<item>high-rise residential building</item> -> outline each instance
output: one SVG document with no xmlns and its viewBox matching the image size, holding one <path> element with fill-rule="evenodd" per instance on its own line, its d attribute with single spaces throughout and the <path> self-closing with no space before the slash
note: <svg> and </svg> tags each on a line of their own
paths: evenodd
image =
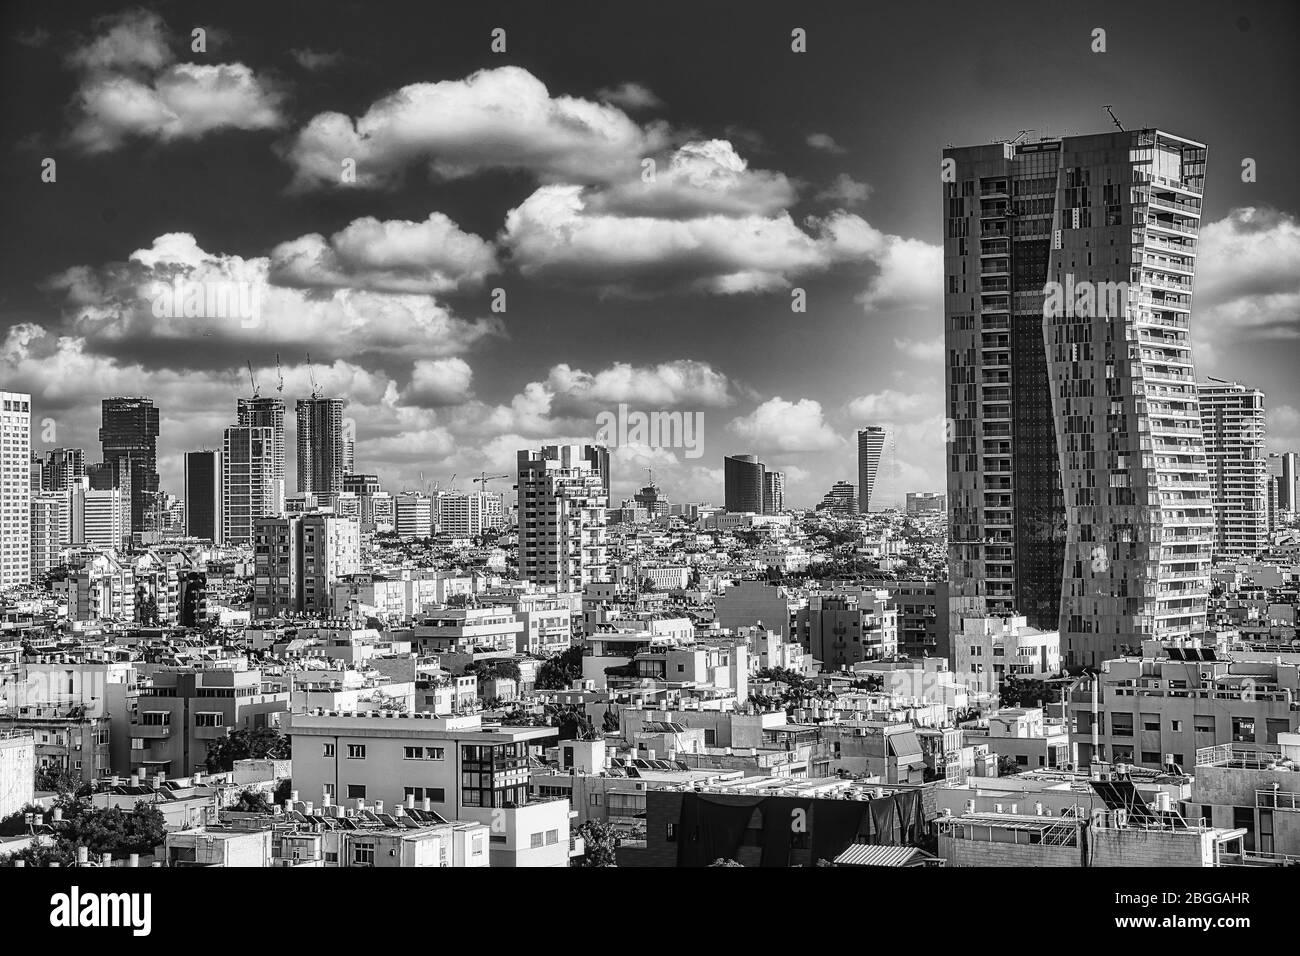
<svg viewBox="0 0 1300 956">
<path fill-rule="evenodd" d="M 333 588 L 340 578 L 360 572 L 360 525 L 356 518 L 339 516 L 326 512 L 312 512 L 304 514 L 254 518 L 254 615 L 259 618 L 288 614 L 326 615 L 330 613 Z"/>
<path fill-rule="evenodd" d="M 157 441 L 159 434 L 159 413 L 152 400 L 147 398 L 119 397 L 102 400 L 102 421 L 99 433 L 104 463 L 111 463 L 126 459 L 130 462 L 130 488 L 129 495 L 131 512 L 129 533 L 134 530 L 144 530 L 145 522 L 144 515 L 151 497 L 159 490 L 159 477 L 157 469 Z"/>
<path fill-rule="evenodd" d="M 252 541 L 255 522 L 260 518 L 279 514 L 283 509 L 283 503 L 277 500 L 282 485 L 275 477 L 274 447 L 275 437 L 273 427 L 237 426 L 225 428 L 221 458 L 221 532 L 223 543 L 230 545 L 248 544 Z"/>
<path fill-rule="evenodd" d="M 60 556 L 68 541 L 70 522 L 70 491 L 58 492 L 41 492 L 32 495 L 30 505 L 31 522 L 30 533 L 31 574 L 34 581 L 60 564 Z"/>
<path fill-rule="evenodd" d="M 286 479 L 286 453 L 285 430 L 286 408 L 284 400 L 279 397 L 264 397 L 256 395 L 252 398 L 242 398 L 237 401 L 237 425 L 243 427 L 271 428 L 273 433 L 273 477 L 279 484 L 278 512 L 283 506 L 283 497 L 287 490 Z"/>
<path fill-rule="evenodd" d="M 500 494 L 485 492 L 460 493 L 456 492 L 445 492 L 437 495 L 437 523 L 439 534 L 459 538 L 473 538 L 489 530 L 502 528 L 505 523 L 504 501 Z"/>
<path fill-rule="evenodd" d="M 857 490 L 859 511 L 865 513 L 869 511 L 886 439 L 886 430 L 879 426 L 867 426 L 857 431 L 858 469 L 858 481 Z"/>
<path fill-rule="evenodd" d="M 184 532 L 186 536 L 209 540 L 216 544 L 224 543 L 223 453 L 214 449 L 188 452 L 185 457 L 184 486 Z"/>
<path fill-rule="evenodd" d="M 1268 491 L 1269 476 L 1265 447 L 1265 397 L 1262 391 L 1234 383 L 1216 381 L 1197 385 L 1214 521 L 1214 555 L 1229 557 L 1253 556 L 1267 547 L 1269 538 Z"/>
<path fill-rule="evenodd" d="M 1278 504 L 1279 509 L 1285 512 L 1295 513 L 1300 511 L 1300 505 L 1297 500 L 1300 496 L 1300 470 L 1298 470 L 1298 457 L 1296 452 L 1287 452 L 1280 454 L 1281 462 Z"/>
<path fill-rule="evenodd" d="M 56 448 L 47 452 L 42 473 L 42 481 L 41 490 L 55 492 L 67 491 L 77 479 L 87 475 L 84 450 L 80 448 Z"/>
<path fill-rule="evenodd" d="M 31 396 L 27 393 L 0 391 L 0 587 L 28 584 L 31 580 L 30 502 L 31 498 Z"/>
<path fill-rule="evenodd" d="M 837 481 L 832 487 L 818 507 L 822 510 L 826 510 L 843 515 L 855 515 L 859 513 L 859 502 L 855 486 L 851 483 L 844 481 Z"/>
<path fill-rule="evenodd" d="M 608 500 L 611 495 L 611 482 L 610 453 L 608 447 L 601 445 L 583 445 L 583 456 L 591 463 L 601 478 L 603 491 Z"/>
<path fill-rule="evenodd" d="M 961 617 L 1025 615 L 1032 627 L 1059 630 L 1067 662 L 1093 664 L 1146 637 L 1171 640 L 1203 631 L 1212 520 L 1187 326 L 1206 156 L 1204 144 L 1149 129 L 945 150 L 945 317 L 949 435 L 950 586 L 953 628 Z"/>
<path fill-rule="evenodd" d="M 785 477 L 783 472 L 769 470 L 764 472 L 764 489 L 763 512 L 767 514 L 777 514 L 785 510 L 784 494 L 785 486 Z"/>
<path fill-rule="evenodd" d="M 608 504 L 602 476 L 578 444 L 518 451 L 518 549 L 520 578 L 563 591 L 580 591 L 588 583 L 608 580 L 606 552 L 606 509 Z"/>
<path fill-rule="evenodd" d="M 377 491 L 361 497 L 362 529 L 369 532 L 396 532 L 395 499 L 389 492 Z"/>
<path fill-rule="evenodd" d="M 113 546 L 122 549 L 130 549 L 132 530 L 144 530 L 133 528 L 132 517 L 134 478 L 139 472 L 130 458 L 123 457 L 91 465 L 87 468 L 86 477 L 88 489 L 95 491 L 119 491 L 120 495 L 118 500 L 122 513 L 120 525 L 123 539 Z"/>
<path fill-rule="evenodd" d="M 340 399 L 314 397 L 296 402 L 297 432 L 297 490 L 301 493 L 309 493 L 322 495 L 335 494 L 342 490 L 342 480 L 345 473 L 346 453 L 343 430 L 343 417 L 344 401 Z"/>
<path fill-rule="evenodd" d="M 44 491 L 45 479 L 45 462 L 34 450 L 30 457 L 29 487 L 32 495 L 34 496 Z"/>
<path fill-rule="evenodd" d="M 763 503 L 765 479 L 765 467 L 756 455 L 727 455 L 724 459 L 724 509 L 729 512 L 746 513 L 744 512 L 763 513 L 764 509 Z"/>
<path fill-rule="evenodd" d="M 433 535 L 433 506 L 432 499 L 424 493 L 407 491 L 399 494 L 392 499 L 394 532 L 400 536 L 405 537 L 425 538 Z"/>
</svg>

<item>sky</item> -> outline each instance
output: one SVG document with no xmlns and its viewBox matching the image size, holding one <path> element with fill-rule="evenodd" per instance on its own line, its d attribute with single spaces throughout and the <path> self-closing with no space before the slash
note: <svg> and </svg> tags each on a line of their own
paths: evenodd
<svg viewBox="0 0 1300 956">
<path fill-rule="evenodd" d="M 1290 1 L 1156 4 L 750 3 L 475 3 L 460 10 L 424 3 L 6 4 L 0 12 L 3 147 L 0 151 L 0 388 L 33 393 L 33 447 L 81 446 L 97 461 L 100 398 L 147 394 L 160 408 L 159 468 L 164 489 L 181 495 L 184 451 L 217 447 L 253 375 L 263 395 L 282 393 L 291 407 L 313 387 L 346 399 L 356 438 L 356 467 L 395 491 L 514 472 L 517 449 L 596 438 L 602 412 L 683 412 L 700 421 L 699 447 L 656 447 L 655 435 L 613 450 L 615 501 L 653 477 L 672 501 L 722 501 L 722 457 L 751 452 L 786 474 L 787 505 L 809 508 L 838 480 L 856 481 L 855 428 L 880 423 L 891 431 L 875 499 L 886 505 L 944 486 L 940 151 L 946 146 L 1110 129 L 1109 104 L 1126 128 L 1154 126 L 1209 144 L 1205 206 L 1192 321 L 1197 374 L 1244 382 L 1267 392 L 1269 450 L 1300 450 L 1300 180 L 1295 174 L 1300 7 Z M 225 307 L 168 310 L 170 289 L 244 292 Z"/>
</svg>

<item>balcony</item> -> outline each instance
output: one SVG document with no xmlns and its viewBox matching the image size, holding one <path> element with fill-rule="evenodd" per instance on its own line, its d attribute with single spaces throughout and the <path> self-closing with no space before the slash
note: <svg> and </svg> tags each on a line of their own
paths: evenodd
<svg viewBox="0 0 1300 956">
<path fill-rule="evenodd" d="M 138 724 L 132 725 L 131 736 L 142 739 L 160 739 L 169 738 L 171 734 L 171 726 L 167 724 L 159 725 L 151 725 Z"/>
</svg>

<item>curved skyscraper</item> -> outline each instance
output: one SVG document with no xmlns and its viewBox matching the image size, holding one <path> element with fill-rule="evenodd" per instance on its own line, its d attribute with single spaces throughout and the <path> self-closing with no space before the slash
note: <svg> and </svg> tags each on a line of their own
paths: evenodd
<svg viewBox="0 0 1300 956">
<path fill-rule="evenodd" d="M 750 512 L 760 514 L 764 512 L 765 467 L 756 455 L 731 455 L 724 458 L 724 506 L 726 511 L 740 513 Z"/>
</svg>

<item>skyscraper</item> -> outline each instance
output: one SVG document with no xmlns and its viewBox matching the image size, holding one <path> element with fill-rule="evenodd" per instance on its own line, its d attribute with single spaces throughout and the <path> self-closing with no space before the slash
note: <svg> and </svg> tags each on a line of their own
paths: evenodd
<svg viewBox="0 0 1300 956">
<path fill-rule="evenodd" d="M 157 439 L 159 435 L 159 413 L 152 400 L 147 398 L 119 397 L 102 400 L 100 439 L 104 463 L 115 462 L 120 459 L 129 459 L 131 463 L 130 499 L 131 517 L 129 530 L 143 530 L 145 526 L 144 516 L 149 498 L 159 490 L 159 478 L 157 470 Z"/>
<path fill-rule="evenodd" d="M 185 536 L 210 540 L 216 545 L 224 542 L 223 513 L 224 509 L 222 452 L 214 450 L 188 452 L 185 457 L 184 488 L 185 518 Z"/>
<path fill-rule="evenodd" d="M 611 494 L 611 484 L 610 453 L 608 447 L 601 445 L 583 445 L 583 452 L 585 459 L 590 462 L 602 479 L 603 492 L 608 500 Z"/>
<path fill-rule="evenodd" d="M 726 511 L 741 513 L 749 512 L 762 514 L 764 510 L 765 467 L 755 455 L 732 455 L 724 457 L 724 506 Z"/>
<path fill-rule="evenodd" d="M 602 477 L 584 453 L 591 446 L 565 445 L 518 451 L 519 577 L 543 585 L 554 585 L 561 591 L 580 591 L 588 583 L 608 580 L 605 541 L 607 500 Z"/>
<path fill-rule="evenodd" d="M 286 460 L 285 427 L 286 408 L 284 400 L 278 397 L 261 397 L 256 395 L 252 398 L 237 400 L 237 426 L 271 428 L 273 432 L 273 469 L 272 476 L 279 484 L 279 494 L 277 510 L 283 506 L 283 499 L 286 489 Z"/>
<path fill-rule="evenodd" d="M 764 491 L 763 512 L 767 514 L 777 514 L 785 510 L 784 493 L 784 473 L 777 471 L 764 471 Z"/>
<path fill-rule="evenodd" d="M 345 473 L 346 457 L 343 430 L 344 400 L 313 396 L 309 399 L 299 399 L 296 404 L 297 430 L 297 490 L 301 493 L 332 495 L 342 491 L 342 480 Z"/>
<path fill-rule="evenodd" d="M 246 427 L 237 425 L 225 428 L 221 458 L 221 532 L 223 543 L 230 545 L 247 544 L 253 540 L 254 525 L 258 518 L 277 515 L 282 509 L 282 502 L 277 502 L 278 482 L 274 477 L 274 429 L 270 427 Z"/>
<path fill-rule="evenodd" d="M 867 426 L 857 431 L 858 458 L 858 504 L 860 513 L 869 512 L 871 499 L 886 438 L 885 428 L 878 426 Z"/>
<path fill-rule="evenodd" d="M 80 448 L 56 448 L 47 452 L 42 475 L 42 490 L 56 492 L 67 491 L 77 479 L 86 476 L 86 468 L 84 450 Z"/>
<path fill-rule="evenodd" d="M 113 500 L 117 501 L 122 513 L 116 526 L 121 536 L 110 546 L 116 549 L 129 549 L 133 530 L 144 530 L 134 528 L 132 522 L 133 493 L 135 476 L 140 473 L 131 458 L 121 457 L 89 466 L 84 483 L 89 490 L 97 492 L 118 491 L 119 495 Z M 105 502 L 110 500 L 102 496 L 94 496 L 95 504 L 92 509 L 106 507 Z M 83 483 L 73 478 L 71 486 L 74 489 Z M 108 537 L 102 537 L 98 541 L 107 541 Z M 109 527 L 106 523 L 96 527 Z"/>
<path fill-rule="evenodd" d="M 948 468 L 951 616 L 1023 613 L 1036 628 L 1059 627 L 1068 662 L 1093 664 L 1144 638 L 1177 639 L 1204 629 L 1211 520 L 1198 408 L 1187 333 L 1205 159 L 1205 145 L 1151 129 L 944 150 L 946 398 L 951 427 Z"/>
<path fill-rule="evenodd" d="M 31 397 L 28 393 L 0 391 L 0 587 L 28 584 L 31 580 L 31 541 L 30 536 L 31 504 Z"/>
<path fill-rule="evenodd" d="M 1198 391 L 1214 521 L 1214 555 L 1231 557 L 1252 556 L 1267 547 L 1269 531 L 1267 458 L 1265 452 L 1265 397 L 1262 391 L 1234 383 L 1214 381 L 1198 385 Z"/>
</svg>

